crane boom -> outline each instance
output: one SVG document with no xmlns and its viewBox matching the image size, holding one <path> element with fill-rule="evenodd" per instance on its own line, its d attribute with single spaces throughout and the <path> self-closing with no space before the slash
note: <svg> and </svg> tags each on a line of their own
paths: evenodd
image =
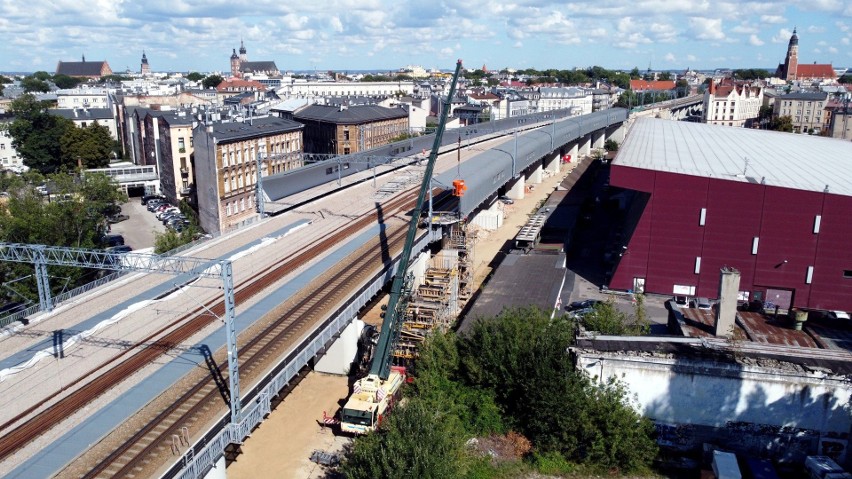
<svg viewBox="0 0 852 479">
<path fill-rule="evenodd" d="M 412 214 L 400 260 L 392 284 L 389 299 L 382 326 L 380 338 L 373 358 L 369 374 L 377 376 L 383 380 L 387 380 L 390 373 L 390 357 L 401 323 L 400 319 L 404 311 L 400 311 L 401 299 L 405 283 L 405 278 L 409 265 L 417 228 L 425 199 L 430 187 L 434 168 L 441 144 L 452 99 L 455 93 L 456 86 L 461 69 L 462 61 L 458 60 L 452 80 L 449 93 L 444 102 L 439 123 L 436 131 L 432 149 L 429 156 L 415 208 Z"/>
</svg>

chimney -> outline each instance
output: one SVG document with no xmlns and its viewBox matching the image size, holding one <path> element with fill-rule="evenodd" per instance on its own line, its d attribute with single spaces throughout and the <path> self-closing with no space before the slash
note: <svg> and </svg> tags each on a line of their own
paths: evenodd
<svg viewBox="0 0 852 479">
<path fill-rule="evenodd" d="M 740 272 L 734 268 L 728 267 L 721 268 L 719 290 L 719 301 L 715 310 L 716 319 L 714 335 L 718 337 L 722 336 L 727 337 L 731 337 L 735 326 L 737 299 L 740 282 Z"/>
</svg>

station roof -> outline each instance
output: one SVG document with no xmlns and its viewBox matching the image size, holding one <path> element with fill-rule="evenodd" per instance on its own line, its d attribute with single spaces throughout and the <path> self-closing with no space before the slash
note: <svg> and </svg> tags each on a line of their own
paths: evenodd
<svg viewBox="0 0 852 479">
<path fill-rule="evenodd" d="M 296 122 L 284 119 L 272 117 L 253 119 L 250 123 L 246 122 L 237 122 L 217 123 L 213 124 L 213 135 L 219 142 L 246 139 L 258 137 L 262 137 L 302 129 L 303 125 Z"/>
<path fill-rule="evenodd" d="M 829 138 L 781 132 L 748 129 L 650 118 L 636 120 L 612 164 L 620 166 L 743 182 L 818 192 L 828 192 L 852 197 L 852 142 Z"/>
</svg>

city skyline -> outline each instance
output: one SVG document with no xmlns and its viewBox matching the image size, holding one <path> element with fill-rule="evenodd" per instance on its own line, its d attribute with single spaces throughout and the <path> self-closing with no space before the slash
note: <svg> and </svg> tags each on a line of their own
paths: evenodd
<svg viewBox="0 0 852 479">
<path fill-rule="evenodd" d="M 612 69 L 651 68 L 655 70 L 772 67 L 782 61 L 794 27 L 798 29 L 801 63 L 831 63 L 836 67 L 852 66 L 852 5 L 837 0 L 820 0 L 810 3 L 806 12 L 787 2 L 757 2 L 689 0 L 665 4 L 657 0 L 585 2 L 522 0 L 509 4 L 485 0 L 449 1 L 436 4 L 399 4 L 386 0 L 333 0 L 287 5 L 269 1 L 241 1 L 153 0 L 143 4 L 122 0 L 5 2 L 0 3 L 0 37 L 6 47 L 0 55 L 0 71 L 54 71 L 58 61 L 79 61 L 83 54 L 90 61 L 107 60 L 114 72 L 138 71 L 143 50 L 153 71 L 228 71 L 231 52 L 244 40 L 249 60 L 274 60 L 281 70 L 391 70 L 410 65 L 448 69 L 461 57 L 468 68 L 568 68 L 598 65 Z"/>
</svg>

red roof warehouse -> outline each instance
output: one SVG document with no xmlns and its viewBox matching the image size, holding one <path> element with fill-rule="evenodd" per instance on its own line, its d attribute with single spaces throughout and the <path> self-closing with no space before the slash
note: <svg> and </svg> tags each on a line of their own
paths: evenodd
<svg viewBox="0 0 852 479">
<path fill-rule="evenodd" d="M 632 127 L 611 168 L 611 184 L 629 190 L 630 203 L 626 229 L 626 248 L 613 272 L 609 287 L 616 289 L 633 289 L 644 285 L 645 292 L 689 294 L 713 298 L 718 296 L 720 268 L 735 267 L 741 272 L 740 296 L 774 302 L 782 308 L 793 307 L 852 311 L 852 142 L 818 137 L 654 119 L 641 119 Z"/>
</svg>

